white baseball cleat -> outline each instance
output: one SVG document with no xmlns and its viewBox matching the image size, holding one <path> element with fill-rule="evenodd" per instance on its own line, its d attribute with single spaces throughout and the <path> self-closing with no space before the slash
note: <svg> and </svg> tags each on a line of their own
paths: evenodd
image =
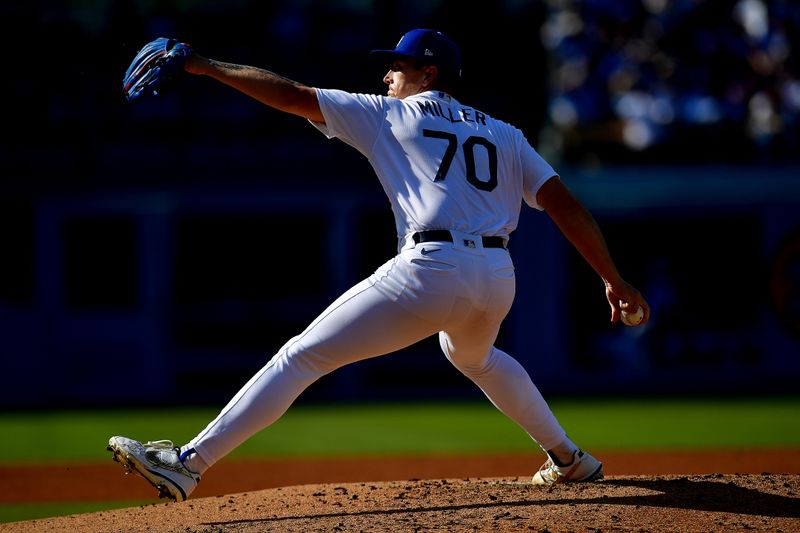
<svg viewBox="0 0 800 533">
<path fill-rule="evenodd" d="M 159 497 L 180 501 L 186 500 L 197 485 L 201 477 L 187 469 L 180 460 L 180 449 L 167 440 L 142 443 L 135 440 L 120 436 L 115 436 L 110 438 L 107 449 L 113 453 L 113 459 L 122 464 L 127 473 L 134 471 L 142 476 L 159 491 Z"/>
<path fill-rule="evenodd" d="M 594 481 L 604 478 L 602 463 L 589 454 L 580 450 L 576 450 L 573 456 L 573 460 L 569 465 L 563 466 L 559 466 L 554 463 L 552 459 L 548 459 L 540 469 L 534 475 L 532 479 L 532 484 L 537 485 L 550 485 L 555 483 L 574 482 L 587 482 Z"/>
</svg>

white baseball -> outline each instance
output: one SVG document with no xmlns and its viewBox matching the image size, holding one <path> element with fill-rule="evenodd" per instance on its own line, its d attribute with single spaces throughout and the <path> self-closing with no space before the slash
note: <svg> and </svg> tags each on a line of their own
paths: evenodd
<svg viewBox="0 0 800 533">
<path fill-rule="evenodd" d="M 635 326 L 641 323 L 644 317 L 644 311 L 641 306 L 637 306 L 636 311 L 632 312 L 622 309 L 621 312 L 621 320 L 625 325 L 630 326 Z"/>
</svg>

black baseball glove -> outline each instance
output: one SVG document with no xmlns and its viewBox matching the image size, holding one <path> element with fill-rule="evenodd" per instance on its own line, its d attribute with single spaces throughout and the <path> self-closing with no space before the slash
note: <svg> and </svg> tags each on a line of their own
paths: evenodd
<svg viewBox="0 0 800 533">
<path fill-rule="evenodd" d="M 192 52 L 190 45 L 162 37 L 146 44 L 137 54 L 128 69 L 123 80 L 123 91 L 128 102 L 132 102 L 142 96 L 153 96 L 158 94 L 169 80 L 181 72 L 185 61 Z"/>
</svg>

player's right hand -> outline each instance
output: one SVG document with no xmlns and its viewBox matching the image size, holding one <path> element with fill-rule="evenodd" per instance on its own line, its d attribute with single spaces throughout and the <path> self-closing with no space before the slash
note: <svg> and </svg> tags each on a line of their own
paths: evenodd
<svg viewBox="0 0 800 533">
<path fill-rule="evenodd" d="M 611 308 L 611 322 L 614 323 L 620 320 L 622 309 L 633 313 L 640 305 L 644 312 L 644 317 L 637 327 L 646 324 L 650 316 L 650 309 L 645 299 L 637 289 L 623 280 L 613 284 L 605 282 L 606 296 L 607 300 Z"/>
</svg>

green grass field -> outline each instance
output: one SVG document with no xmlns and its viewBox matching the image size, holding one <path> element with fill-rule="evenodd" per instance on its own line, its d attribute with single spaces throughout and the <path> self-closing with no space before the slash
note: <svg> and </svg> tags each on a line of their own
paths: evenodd
<svg viewBox="0 0 800 533">
<path fill-rule="evenodd" d="M 478 403 L 431 403 L 374 405 L 294 406 L 282 419 L 241 446 L 230 458 L 297 456 L 355 456 L 389 454 L 431 454 L 510 453 L 531 450 L 534 445 L 523 431 L 486 402 Z M 573 440 L 589 450 L 618 450 L 732 448 L 762 447 L 793 448 L 800 446 L 800 397 L 774 398 L 692 399 L 555 399 L 549 403 Z M 217 414 L 217 409 L 165 409 L 154 411 L 129 410 L 69 411 L 0 414 L 0 467 L 4 464 L 109 461 L 105 446 L 110 435 L 121 434 L 143 440 L 168 438 L 180 444 L 191 438 Z M 0 505 L 0 522 L 129 506 L 143 502 L 101 502 L 88 504 L 29 504 Z"/>
</svg>

